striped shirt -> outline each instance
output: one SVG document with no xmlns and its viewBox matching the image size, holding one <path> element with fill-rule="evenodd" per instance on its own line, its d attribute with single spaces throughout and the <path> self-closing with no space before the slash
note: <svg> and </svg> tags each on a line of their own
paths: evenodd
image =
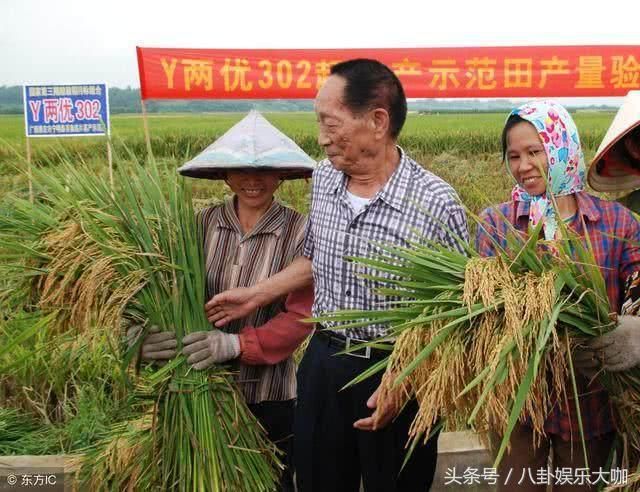
<svg viewBox="0 0 640 492">
<path fill-rule="evenodd" d="M 244 235 L 234 207 L 234 199 L 226 199 L 223 204 L 204 209 L 200 214 L 203 226 L 207 292 L 207 299 L 227 289 L 250 286 L 277 273 L 290 264 L 296 256 L 300 256 L 302 249 L 305 219 L 302 215 L 282 205 L 276 199 L 251 231 Z M 295 364 L 289 357 L 276 365 L 248 365 L 237 362 L 238 380 L 248 403 L 258 403 L 264 401 L 280 401 L 296 398 Z M 248 317 L 233 321 L 223 328 L 226 332 L 237 333 L 247 325 L 259 327 L 284 310 L 284 298 L 259 309 Z"/>
<path fill-rule="evenodd" d="M 382 274 L 345 257 L 367 257 L 379 251 L 372 241 L 408 246 L 410 240 L 419 242 L 434 240 L 448 247 L 463 250 L 455 236 L 466 242 L 468 238 L 466 216 L 455 191 L 446 182 L 423 168 L 409 157 L 398 147 L 401 157 L 399 165 L 387 182 L 363 209 L 356 214 L 347 194 L 348 176 L 332 167 L 328 160 L 323 160 L 313 172 L 312 203 L 305 234 L 304 255 L 311 259 L 315 289 L 313 315 L 317 316 L 343 309 L 376 310 L 384 309 L 395 297 L 385 296 L 373 291 L 384 286 L 381 282 L 362 277 L 362 275 Z M 369 340 L 384 335 L 386 331 L 385 325 L 375 324 L 368 327 L 337 331 L 337 335 L 344 335 L 363 340 Z M 336 327 L 335 323 L 325 323 L 329 327 Z"/>
<path fill-rule="evenodd" d="M 640 269 L 640 248 L 637 243 L 640 238 L 640 226 L 628 209 L 617 203 L 602 200 L 585 192 L 575 193 L 577 204 L 577 216 L 582 220 L 575 220 L 569 225 L 578 235 L 585 236 L 582 225 L 583 219 L 592 247 L 592 251 L 604 277 L 611 310 L 619 313 L 625 297 L 625 285 L 629 277 Z M 496 251 L 491 239 L 495 239 L 501 247 L 505 247 L 509 226 L 503 217 L 519 231 L 526 233 L 529 223 L 529 203 L 520 201 L 516 202 L 511 201 L 486 210 L 480 216 L 485 229 L 479 227 L 476 239 L 476 248 L 482 256 L 494 256 Z M 611 405 L 606 391 L 595 382 L 587 387 L 587 381 L 580 377 L 578 381 L 580 396 L 579 402 L 586 440 L 614 430 Z M 565 440 L 580 440 L 580 435 L 574 398 L 568 395 L 569 407 L 562 401 L 558 401 L 553 405 L 543 427 L 547 433 L 559 435 Z"/>
</svg>

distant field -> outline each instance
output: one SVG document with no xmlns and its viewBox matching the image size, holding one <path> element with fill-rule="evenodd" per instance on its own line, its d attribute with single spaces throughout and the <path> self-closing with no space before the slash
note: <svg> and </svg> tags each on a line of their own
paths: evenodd
<svg viewBox="0 0 640 492">
<path fill-rule="evenodd" d="M 416 137 L 424 141 L 424 149 L 428 150 L 428 143 L 433 140 L 438 146 L 435 150 L 444 142 L 452 144 L 450 149 L 468 152 L 476 152 L 470 142 L 465 142 L 464 136 L 485 137 L 489 141 L 487 147 L 497 147 L 497 143 L 490 139 L 499 133 L 506 115 L 502 113 L 475 114 L 461 113 L 459 114 L 410 114 L 403 132 L 404 139 L 413 142 Z M 162 114 L 149 116 L 150 131 L 154 139 L 189 134 L 195 141 L 200 137 L 214 139 L 242 118 L 243 114 L 227 113 L 216 114 Z M 265 115 L 275 125 L 289 135 L 296 137 L 314 137 L 317 129 L 314 113 L 279 113 Z M 591 112 L 581 112 L 574 116 L 587 149 L 597 145 L 613 118 L 613 113 Z M 142 139 L 143 131 L 141 115 L 113 115 L 112 120 L 112 132 L 115 139 Z M 21 145 L 24 139 L 23 117 L 15 115 L 5 116 L 0 114 L 0 137 L 13 145 Z M 54 145 L 59 139 L 45 139 L 34 139 L 34 147 L 38 149 Z M 67 138 L 63 140 L 71 144 L 92 140 Z"/>
<path fill-rule="evenodd" d="M 507 199 L 512 184 L 501 163 L 499 137 L 506 114 L 410 114 L 399 143 L 417 160 L 452 184 L 470 209 L 477 212 L 486 205 Z M 148 116 L 154 156 L 169 167 L 175 167 L 201 151 L 234 124 L 242 118 L 243 114 L 218 113 L 214 114 L 156 114 Z M 83 161 L 96 168 L 96 172 L 106 172 L 106 151 L 103 138 L 44 138 L 32 140 L 34 162 L 40 165 L 54 165 L 61 160 Z M 24 193 L 27 187 L 24 176 L 16 174 L 14 166 L 24 167 L 25 141 L 22 116 L 0 116 L 0 184 L 4 192 L 13 191 Z M 113 115 L 112 120 L 112 131 L 117 165 L 124 165 L 132 158 L 144 160 L 146 153 L 141 115 Z M 296 141 L 304 150 L 316 159 L 322 158 L 322 151 L 316 142 L 317 128 L 314 113 L 275 113 L 264 115 L 275 125 Z M 574 115 L 580 131 L 587 160 L 592 157 L 613 118 L 613 113 L 581 112 Z M 282 199 L 305 213 L 308 206 L 308 185 L 303 182 L 285 184 L 279 192 Z M 202 200 L 219 199 L 229 191 L 218 182 L 194 180 L 195 196 Z"/>
</svg>

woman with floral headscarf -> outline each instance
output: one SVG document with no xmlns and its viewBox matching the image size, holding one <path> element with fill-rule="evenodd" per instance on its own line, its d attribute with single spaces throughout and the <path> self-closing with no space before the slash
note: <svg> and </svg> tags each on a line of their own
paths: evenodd
<svg viewBox="0 0 640 492">
<path fill-rule="evenodd" d="M 509 115 L 502 133 L 503 159 L 516 182 L 511 201 L 486 210 L 481 214 L 482 226 L 478 227 L 476 245 L 481 255 L 495 255 L 494 242 L 505 248 L 507 233 L 515 229 L 525 235 L 542 220 L 542 240 L 553 240 L 559 236 L 558 221 L 564 221 L 570 229 L 582 236 L 588 235 L 596 259 L 604 276 L 611 308 L 618 312 L 625 298 L 625 280 L 640 268 L 640 249 L 636 245 L 640 236 L 640 227 L 629 211 L 618 203 L 604 201 L 585 192 L 585 165 L 577 128 L 566 109 L 553 101 L 534 101 L 517 108 Z M 501 489 L 546 490 L 546 483 L 565 483 L 554 488 L 565 490 L 589 490 L 589 478 L 595 482 L 594 472 L 580 483 L 574 480 L 562 481 L 541 477 L 547 471 L 549 452 L 553 449 L 553 469 L 569 468 L 575 470 L 588 466 L 596 472 L 605 466 L 614 436 L 614 427 L 610 402 L 606 392 L 598 383 L 579 376 L 579 403 L 589 462 L 585 464 L 581 448 L 575 401 L 560 399 L 552 404 L 544 425 L 545 436 L 537 443 L 529 422 L 524 416 L 511 434 L 510 450 L 500 465 Z M 640 330 L 640 317 L 620 317 L 623 321 Z"/>
</svg>

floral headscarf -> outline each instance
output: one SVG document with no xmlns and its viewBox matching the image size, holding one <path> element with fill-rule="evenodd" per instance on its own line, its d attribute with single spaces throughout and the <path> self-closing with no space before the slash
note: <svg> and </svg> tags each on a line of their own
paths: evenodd
<svg viewBox="0 0 640 492">
<path fill-rule="evenodd" d="M 541 139 L 548 160 L 547 185 L 545 192 L 537 196 L 530 196 L 521 186 L 516 185 L 512 192 L 512 200 L 530 202 L 529 218 L 531 227 L 535 227 L 540 220 L 544 221 L 543 227 L 545 240 L 554 239 L 558 227 L 556 215 L 550 197 L 569 195 L 583 190 L 585 186 L 585 174 L 586 168 L 576 125 L 567 110 L 559 104 L 553 101 L 533 101 L 513 110 L 509 116 L 517 115 L 534 125 Z M 511 172 L 510 167 L 507 162 L 508 171 Z"/>
</svg>

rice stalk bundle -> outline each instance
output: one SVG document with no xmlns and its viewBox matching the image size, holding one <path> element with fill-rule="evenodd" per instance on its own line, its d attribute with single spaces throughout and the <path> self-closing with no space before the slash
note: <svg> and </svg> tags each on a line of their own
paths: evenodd
<svg viewBox="0 0 640 492">
<path fill-rule="evenodd" d="M 483 433 L 493 433 L 503 437 L 494 462 L 496 467 L 501 461 L 516 423 L 525 417 L 532 426 L 537 440 L 542 437 L 545 417 L 554 402 L 577 398 L 580 392 L 570 353 L 578 345 L 613 328 L 617 316 L 610 313 L 604 280 L 592 253 L 588 237 L 581 238 L 563 227 L 562 239 L 552 242 L 537 241 L 541 225 L 525 240 L 515 229 L 509 232 L 505 249 L 494 243 L 496 257 L 484 258 L 464 243 L 465 253 L 449 250 L 434 242 L 412 242 L 407 246 L 372 243 L 373 254 L 365 258 L 350 258 L 368 268 L 371 273 L 362 276 L 383 285 L 377 292 L 393 298 L 377 311 L 341 311 L 324 315 L 317 320 L 338 322 L 343 329 L 365 326 L 374 323 L 388 323 L 387 336 L 364 345 L 387 346 L 392 354 L 354 380 L 353 384 L 378 371 L 384 371 L 379 399 L 401 406 L 411 397 L 417 400 L 419 409 L 410 430 L 409 449 L 427 438 L 442 418 L 456 422 L 465 422 Z M 640 394 L 640 371 L 634 370 L 621 373 L 599 373 L 598 378 L 614 400 L 618 427 L 629 443 L 628 455 L 634 471 L 640 461 L 640 426 L 638 422 Z M 578 412 L 577 419 L 583 441 L 582 421 Z"/>
<path fill-rule="evenodd" d="M 118 169 L 116 191 L 98 177 L 68 164 L 63 164 L 55 171 L 37 170 L 34 174 L 38 195 L 35 204 L 17 198 L 12 201 L 13 210 L 0 225 L 0 246 L 5 253 L 6 271 L 21 288 L 22 298 L 42 309 L 64 313 L 58 320 L 63 330 L 75 325 L 86 327 L 97 323 L 109 330 L 121 330 L 120 318 L 125 309 L 134 317 L 176 332 L 179 343 L 186 334 L 209 327 L 204 312 L 205 279 L 201 232 L 196 222 L 189 191 L 174 173 L 161 173 L 154 162 L 145 167 L 135 164 L 126 171 Z M 94 446 L 85 450 L 87 456 L 102 456 L 101 466 L 94 469 L 90 459 L 85 460 L 80 473 L 82 480 L 104 490 L 128 488 L 212 491 L 226 490 L 274 490 L 280 468 L 275 449 L 247 407 L 230 374 L 223 366 L 206 372 L 191 371 L 184 357 L 180 355 L 160 370 L 146 368 L 141 374 L 132 395 L 136 407 Z M 141 337 L 124 360 L 129 361 L 139 348 Z M 145 420 L 151 411 L 151 425 L 137 425 Z"/>
</svg>

